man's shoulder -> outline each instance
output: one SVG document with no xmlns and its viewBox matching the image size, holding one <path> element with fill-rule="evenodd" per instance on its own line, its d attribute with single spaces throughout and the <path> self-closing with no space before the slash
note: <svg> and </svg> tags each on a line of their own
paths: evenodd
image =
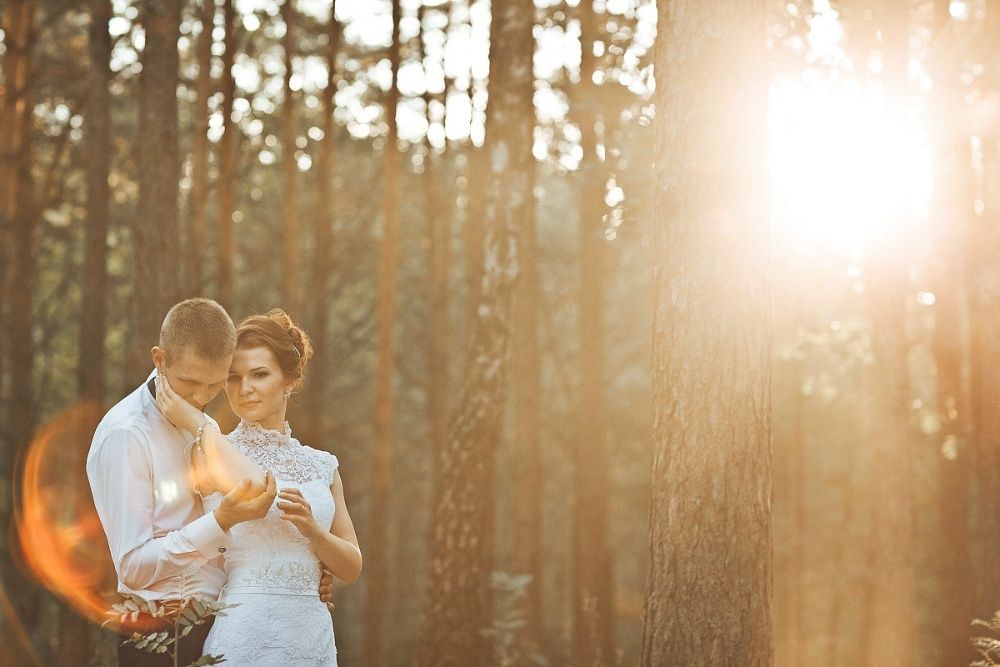
<svg viewBox="0 0 1000 667">
<path fill-rule="evenodd" d="M 141 387 L 122 399 L 107 412 L 98 425 L 94 435 L 92 448 L 105 440 L 113 433 L 130 434 L 138 438 L 144 439 L 148 434 L 148 418 L 141 397 L 138 392 L 144 389 Z"/>
</svg>

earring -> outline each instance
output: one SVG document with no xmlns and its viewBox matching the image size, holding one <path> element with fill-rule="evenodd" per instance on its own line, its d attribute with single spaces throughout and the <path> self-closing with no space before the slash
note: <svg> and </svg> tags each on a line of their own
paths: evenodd
<svg viewBox="0 0 1000 667">
<path fill-rule="evenodd" d="M 288 390 L 284 392 L 284 397 L 286 400 L 290 398 L 291 392 L 292 391 Z"/>
</svg>

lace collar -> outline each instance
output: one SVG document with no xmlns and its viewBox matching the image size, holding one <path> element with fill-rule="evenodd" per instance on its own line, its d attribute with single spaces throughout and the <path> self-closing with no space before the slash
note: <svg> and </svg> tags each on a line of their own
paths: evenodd
<svg viewBox="0 0 1000 667">
<path fill-rule="evenodd" d="M 247 422 L 242 420 L 230 435 L 231 438 L 247 445 L 260 447 L 265 446 L 288 447 L 297 441 L 293 439 L 289 424 L 285 420 L 283 431 L 264 428 L 257 422 Z"/>
</svg>

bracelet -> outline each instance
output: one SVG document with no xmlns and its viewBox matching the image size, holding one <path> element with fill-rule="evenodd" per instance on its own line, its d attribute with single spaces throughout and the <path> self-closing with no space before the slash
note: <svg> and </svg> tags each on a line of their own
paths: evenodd
<svg viewBox="0 0 1000 667">
<path fill-rule="evenodd" d="M 204 454 L 204 452 L 201 444 L 203 433 L 205 428 L 211 424 L 211 423 L 207 417 L 203 423 L 197 430 L 194 443 L 193 445 L 200 453 Z"/>
</svg>

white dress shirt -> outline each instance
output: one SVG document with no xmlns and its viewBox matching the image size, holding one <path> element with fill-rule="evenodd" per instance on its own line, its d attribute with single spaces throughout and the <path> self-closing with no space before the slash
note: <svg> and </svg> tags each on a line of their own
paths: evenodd
<svg viewBox="0 0 1000 667">
<path fill-rule="evenodd" d="M 172 425 L 159 410 L 145 382 L 112 408 L 97 427 L 87 459 L 87 473 L 97 511 L 107 537 L 119 583 L 118 592 L 153 600 L 198 597 L 215 600 L 226 581 L 220 555 L 233 546 L 232 538 L 220 527 L 213 513 L 204 514 L 200 496 L 193 490 L 189 462 L 193 435 Z"/>
</svg>

